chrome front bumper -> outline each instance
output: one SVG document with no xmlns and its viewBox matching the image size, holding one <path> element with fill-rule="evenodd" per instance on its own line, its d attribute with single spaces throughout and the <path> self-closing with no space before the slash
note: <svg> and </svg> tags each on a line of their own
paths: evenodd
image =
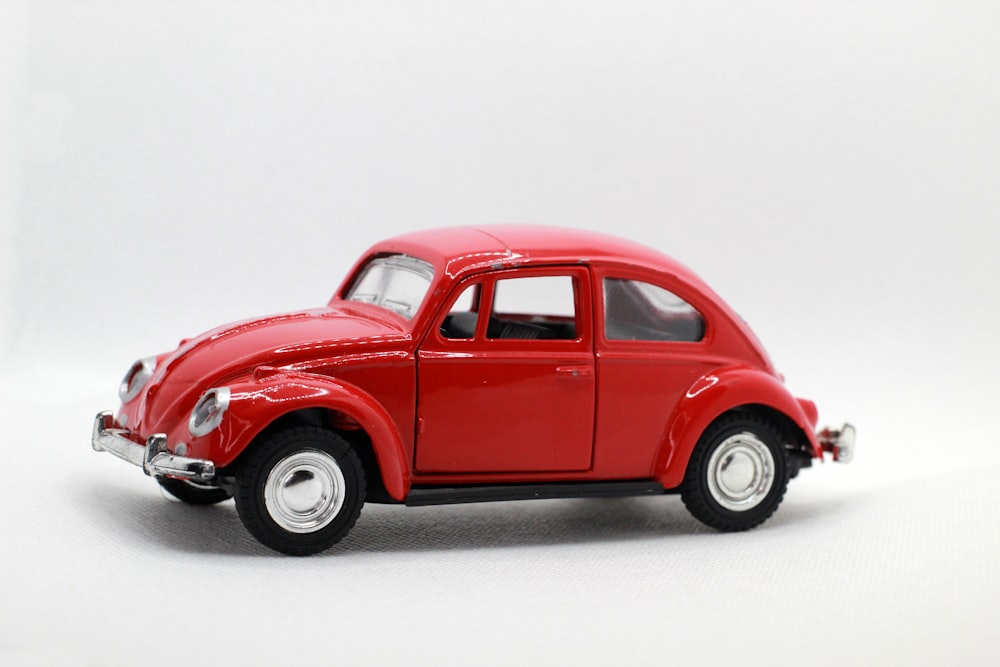
<svg viewBox="0 0 1000 667">
<path fill-rule="evenodd" d="M 97 414 L 94 423 L 92 437 L 92 446 L 95 451 L 106 451 L 125 461 L 142 468 L 146 474 L 155 477 L 170 477 L 202 482 L 212 481 L 215 477 L 215 466 L 212 461 L 173 455 L 167 451 L 167 438 L 165 434 L 153 434 L 148 438 L 145 447 L 129 439 L 127 429 L 113 428 L 113 414 L 109 411 L 104 411 Z"/>
<path fill-rule="evenodd" d="M 856 435 L 856 429 L 850 424 L 845 424 L 838 430 L 829 428 L 825 428 L 817 435 L 822 451 L 832 453 L 834 462 L 847 463 L 853 459 L 855 451 Z"/>
</svg>

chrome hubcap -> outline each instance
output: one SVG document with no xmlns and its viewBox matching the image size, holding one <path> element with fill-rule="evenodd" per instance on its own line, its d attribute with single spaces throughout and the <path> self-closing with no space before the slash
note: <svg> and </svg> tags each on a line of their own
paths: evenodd
<svg viewBox="0 0 1000 667">
<path fill-rule="evenodd" d="M 276 464 L 265 481 L 264 498 L 268 513 L 278 526 L 287 531 L 295 533 L 310 533 L 325 527 L 335 518 L 344 504 L 346 483 L 343 474 L 336 460 L 327 453 L 316 450 L 304 450 L 287 456 Z"/>
<path fill-rule="evenodd" d="M 731 436 L 722 442 L 713 452 L 708 464 L 708 486 L 713 499 L 726 509 L 734 511 L 745 511 L 756 507 L 767 495 L 773 486 L 774 478 L 774 462 L 772 454 L 766 445 L 752 433 L 745 432 Z"/>
</svg>

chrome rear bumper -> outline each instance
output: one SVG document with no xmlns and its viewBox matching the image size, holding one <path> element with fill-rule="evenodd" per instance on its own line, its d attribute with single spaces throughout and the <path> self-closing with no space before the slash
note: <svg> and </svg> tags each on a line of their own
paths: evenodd
<svg viewBox="0 0 1000 667">
<path fill-rule="evenodd" d="M 817 436 L 822 451 L 832 453 L 834 462 L 847 463 L 853 459 L 855 451 L 856 435 L 856 429 L 850 424 L 845 423 L 839 430 L 824 428 Z"/>
<path fill-rule="evenodd" d="M 113 414 L 109 411 L 104 411 L 97 414 L 93 425 L 92 446 L 95 451 L 106 451 L 132 464 L 142 468 L 146 474 L 155 477 L 170 477 L 202 482 L 209 482 L 215 478 L 215 466 L 212 461 L 173 455 L 167 451 L 167 437 L 163 434 L 153 434 L 148 438 L 145 447 L 129 439 L 127 429 L 113 428 Z"/>
</svg>

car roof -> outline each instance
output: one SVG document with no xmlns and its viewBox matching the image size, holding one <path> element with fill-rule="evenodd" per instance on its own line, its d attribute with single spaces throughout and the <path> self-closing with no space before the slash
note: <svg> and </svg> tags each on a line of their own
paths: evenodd
<svg viewBox="0 0 1000 667">
<path fill-rule="evenodd" d="M 345 293 L 357 273 L 373 256 L 396 253 L 408 254 L 432 263 L 439 277 L 445 276 L 453 282 L 480 270 L 511 268 L 518 266 L 588 263 L 671 275 L 692 288 L 684 298 L 694 297 L 691 302 L 716 323 L 717 331 L 737 329 L 765 367 L 773 370 L 773 366 L 756 337 L 743 320 L 696 274 L 681 263 L 658 251 L 638 243 L 603 233 L 561 227 L 517 224 L 500 224 L 435 228 L 401 235 L 378 243 L 363 255 L 342 286 L 339 293 Z M 724 320 L 731 324 L 723 327 L 720 323 Z"/>
<path fill-rule="evenodd" d="M 688 268 L 664 254 L 641 244 L 603 233 L 554 226 L 514 224 L 498 224 L 437 228 L 414 232 L 388 239 L 371 248 L 373 253 L 401 252 L 419 257 L 443 267 L 446 274 L 456 277 L 470 271 L 490 266 L 594 262 L 631 265 L 667 272 L 695 282 L 700 282 Z"/>
</svg>

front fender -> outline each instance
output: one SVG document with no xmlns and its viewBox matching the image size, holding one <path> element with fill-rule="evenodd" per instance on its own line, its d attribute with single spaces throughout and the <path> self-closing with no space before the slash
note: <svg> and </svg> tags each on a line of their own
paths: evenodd
<svg viewBox="0 0 1000 667">
<path fill-rule="evenodd" d="M 776 377 L 758 369 L 746 367 L 733 367 L 714 371 L 701 377 L 693 383 L 675 409 L 668 424 L 664 442 L 654 469 L 654 475 L 667 489 L 678 487 L 683 480 L 691 453 L 705 429 L 719 416 L 733 409 L 748 406 L 764 406 L 785 415 L 805 434 L 816 457 L 823 456 L 814 432 L 817 414 L 811 402 L 794 398 Z"/>
<path fill-rule="evenodd" d="M 223 435 L 214 454 L 216 465 L 222 467 L 231 464 L 267 426 L 286 414 L 303 409 L 318 408 L 338 411 L 357 422 L 369 435 L 386 491 L 395 500 L 404 500 L 409 491 L 409 466 L 400 435 L 390 415 L 378 401 L 360 388 L 328 377 L 304 372 L 281 371 L 257 373 L 249 381 L 230 385 L 231 396 L 229 409 L 220 429 Z"/>
</svg>

